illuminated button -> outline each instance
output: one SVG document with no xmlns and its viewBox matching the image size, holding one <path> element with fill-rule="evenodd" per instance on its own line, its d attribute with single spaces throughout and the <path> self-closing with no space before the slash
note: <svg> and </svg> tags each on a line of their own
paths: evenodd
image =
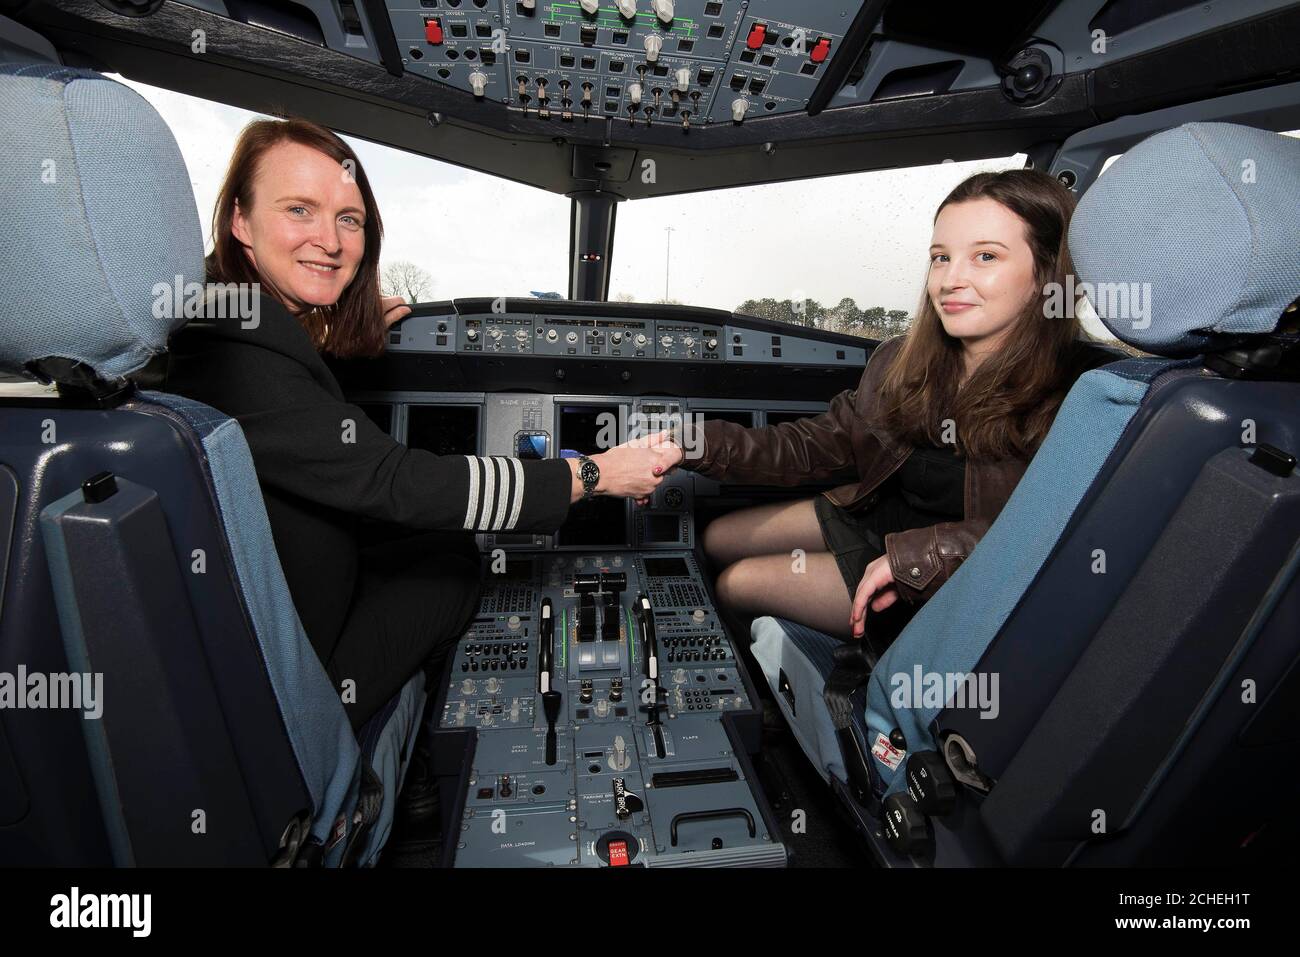
<svg viewBox="0 0 1300 957">
<path fill-rule="evenodd" d="M 810 53 L 810 59 L 815 63 L 821 63 L 826 60 L 829 54 L 831 42 L 829 38 L 822 37 L 818 39 Z"/>
<path fill-rule="evenodd" d="M 611 867 L 623 867 L 629 865 L 629 857 L 626 841 L 620 840 L 610 841 L 608 847 L 609 859 Z"/>
<path fill-rule="evenodd" d="M 746 44 L 748 49 L 755 50 L 759 49 L 763 45 L 766 35 L 766 28 L 764 24 L 757 23 L 752 26 L 747 38 Z"/>
<path fill-rule="evenodd" d="M 429 45 L 441 45 L 444 40 L 444 34 L 442 26 L 439 19 L 432 18 L 425 21 L 426 27 L 426 40 Z"/>
</svg>

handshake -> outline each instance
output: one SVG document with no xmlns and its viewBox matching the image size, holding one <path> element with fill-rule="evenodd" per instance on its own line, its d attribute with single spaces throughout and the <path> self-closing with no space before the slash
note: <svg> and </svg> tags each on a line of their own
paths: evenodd
<svg viewBox="0 0 1300 957">
<path fill-rule="evenodd" d="M 644 505 L 666 476 L 684 460 L 684 450 L 674 442 L 670 432 L 664 431 L 629 441 L 605 452 L 590 456 L 600 470 L 600 480 L 596 487 L 597 494 L 632 498 L 640 505 Z M 571 459 L 575 472 L 575 499 L 581 497 L 582 487 L 576 471 L 576 460 Z"/>
</svg>

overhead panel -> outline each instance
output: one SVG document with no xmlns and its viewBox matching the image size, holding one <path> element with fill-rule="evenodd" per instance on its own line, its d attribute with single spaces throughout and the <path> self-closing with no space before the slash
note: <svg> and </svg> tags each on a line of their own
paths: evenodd
<svg viewBox="0 0 1300 957">
<path fill-rule="evenodd" d="M 589 0 L 529 3 L 518 0 L 385 0 L 406 70 L 532 116 L 564 123 L 606 118 L 629 125 L 676 125 L 686 132 L 699 125 L 740 122 L 759 116 L 801 112 L 831 60 L 842 52 L 844 35 L 861 5 L 835 0 Z"/>
</svg>

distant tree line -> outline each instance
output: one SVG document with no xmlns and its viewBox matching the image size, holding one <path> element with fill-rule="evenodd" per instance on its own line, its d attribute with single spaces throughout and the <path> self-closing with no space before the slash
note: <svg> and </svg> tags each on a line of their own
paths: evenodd
<svg viewBox="0 0 1300 957">
<path fill-rule="evenodd" d="M 853 299 L 845 297 L 835 306 L 825 306 L 815 300 L 792 301 L 767 298 L 745 301 L 737 307 L 736 312 L 770 320 L 877 339 L 883 339 L 906 332 L 910 322 L 910 314 L 904 310 L 889 310 L 879 306 L 860 308 Z"/>
</svg>

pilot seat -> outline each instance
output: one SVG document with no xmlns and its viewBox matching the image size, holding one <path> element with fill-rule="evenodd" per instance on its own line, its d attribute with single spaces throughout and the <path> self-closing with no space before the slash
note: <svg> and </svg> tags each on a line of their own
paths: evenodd
<svg viewBox="0 0 1300 957">
<path fill-rule="evenodd" d="M 1293 809 L 1300 794 L 1300 732 L 1294 717 L 1300 682 L 1300 492 L 1300 340 L 1296 299 L 1300 292 L 1300 140 L 1234 124 L 1192 123 L 1153 135 L 1123 155 L 1081 198 L 1069 235 L 1074 262 L 1100 318 L 1116 336 L 1152 355 L 1114 362 L 1080 376 L 1013 496 L 970 556 L 881 656 L 838 727 L 822 694 L 836 666 L 835 639 L 790 622 L 762 617 L 753 624 L 753 651 L 801 748 L 850 813 L 878 860 L 887 866 L 1204 864 L 1240 861 L 1297 838 Z"/>
<path fill-rule="evenodd" d="M 186 167 L 168 127 L 141 95 L 99 73 L 42 62 L 0 63 L 0 127 L 7 131 L 8 158 L 0 172 L 0 204 L 7 214 L 0 240 L 0 372 L 58 386 L 0 402 L 0 673 L 72 689 L 81 675 L 100 682 L 99 714 L 32 697 L 0 710 L 0 860 L 17 865 L 371 865 L 388 835 L 414 735 L 428 695 L 419 674 L 355 736 L 340 701 L 301 626 L 278 562 L 249 449 L 237 422 L 192 400 L 139 388 L 131 381 L 185 320 L 177 293 L 204 279 L 202 236 Z"/>
</svg>

